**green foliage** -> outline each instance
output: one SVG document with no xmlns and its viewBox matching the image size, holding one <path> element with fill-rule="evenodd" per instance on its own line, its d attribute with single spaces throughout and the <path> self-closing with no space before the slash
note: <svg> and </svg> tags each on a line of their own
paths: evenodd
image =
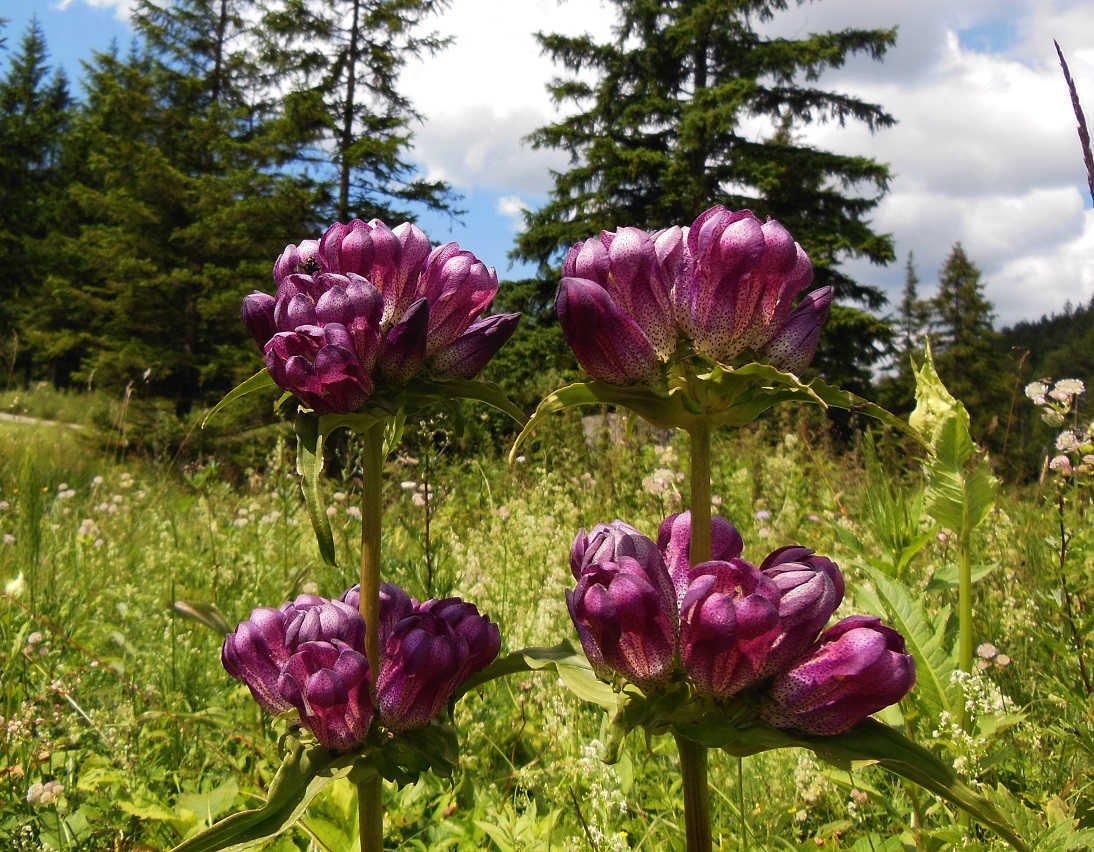
<svg viewBox="0 0 1094 852">
<path fill-rule="evenodd" d="M 327 216 L 341 222 L 378 217 L 390 222 L 411 218 L 413 208 L 422 207 L 454 213 L 451 187 L 445 182 L 421 178 L 406 157 L 412 138 L 411 125 L 421 117 L 398 88 L 399 74 L 410 59 L 432 56 L 449 42 L 435 33 L 419 32 L 425 20 L 448 4 L 442 0 L 276 0 L 265 5 L 260 33 L 264 61 L 283 90 L 293 92 L 286 114 L 305 136 L 306 145 L 294 152 L 296 158 L 316 168 L 336 189 Z"/>
<path fill-rule="evenodd" d="M 815 286 L 833 285 L 837 299 L 876 310 L 886 301 L 878 288 L 853 280 L 838 268 L 842 259 L 863 257 L 880 264 L 894 259 L 891 237 L 874 233 L 867 218 L 888 186 L 888 167 L 866 157 L 838 155 L 803 144 L 794 131 L 816 121 L 861 122 L 872 131 L 890 126 L 894 119 L 880 106 L 810 85 L 823 71 L 841 66 L 849 58 L 861 54 L 879 61 L 895 42 L 896 30 L 848 30 L 814 34 L 799 39 L 763 38 L 753 22 L 775 16 L 787 4 L 762 0 L 731 4 L 712 0 L 615 0 L 618 19 L 611 41 L 597 44 L 589 36 L 537 35 L 545 51 L 572 76 L 555 80 L 547 87 L 556 103 L 570 107 L 567 117 L 530 135 L 534 147 L 565 150 L 572 160 L 568 169 L 554 174 L 555 186 L 545 207 L 526 214 L 527 228 L 518 236 L 515 256 L 538 263 L 545 277 L 539 299 L 554 295 L 550 267 L 571 244 L 625 225 L 654 229 L 687 224 L 714 203 L 778 219 L 806 249 L 815 265 Z M 829 378 L 842 386 L 853 376 L 860 391 L 869 380 L 869 368 L 883 357 L 889 334 L 885 325 L 861 311 L 844 308 L 836 337 L 826 335 L 820 358 Z M 741 128 L 745 117 L 766 119 L 762 138 Z"/>
<path fill-rule="evenodd" d="M 225 466 L 190 467 L 180 480 L 134 461 L 118 466 L 56 427 L 0 422 L 0 537 L 0 589 L 0 705 L 0 846 L 19 852 L 56 848 L 97 852 L 125 843 L 170 849 L 226 814 L 259 809 L 277 770 L 291 722 L 262 717 L 247 691 L 222 672 L 219 633 L 179 613 L 176 600 L 216 607 L 229 624 L 304 591 L 334 595 L 356 580 L 319 560 L 292 463 L 291 430 L 280 426 L 287 445 L 231 488 L 220 479 Z M 562 591 L 573 584 L 567 557 L 575 530 L 620 516 L 650 535 L 668 512 L 683 509 L 675 476 L 683 473 L 681 443 L 605 426 L 586 440 L 579 418 L 562 411 L 542 423 L 513 465 L 486 453 L 471 459 L 454 444 L 434 456 L 430 481 L 439 494 L 431 532 L 452 573 L 449 591 L 473 600 L 503 628 L 503 666 L 517 664 L 512 652 L 531 645 L 545 650 L 518 656 L 524 671 L 473 684 L 454 706 L 462 761 L 448 781 L 423 777 L 399 789 L 385 781 L 390 846 L 416 850 L 489 848 L 500 838 L 563 849 L 588 848 L 590 833 L 604 848 L 683 849 L 675 749 L 670 736 L 627 737 L 613 766 L 603 764 L 609 733 L 597 706 L 574 696 L 543 663 L 573 661 L 571 684 L 587 682 L 599 704 L 617 697 L 606 683 L 584 680 Z M 908 703 L 882 720 L 900 726 L 942 763 L 959 762 L 961 782 L 986 797 L 1031 848 L 1049 850 L 1090 846 L 1094 730 L 1062 594 L 1061 571 L 1075 602 L 1094 596 L 1088 493 L 1067 504 L 1066 526 L 1074 532 L 1061 570 L 1058 521 L 1032 494 L 1001 486 L 996 505 L 972 536 L 980 561 L 1000 566 L 977 585 L 976 627 L 985 648 L 969 678 L 950 682 L 956 597 L 951 586 L 932 586 L 929 579 L 954 562 L 953 536 L 942 542 L 931 519 L 915 510 L 924 484 L 913 475 L 888 479 L 900 533 L 877 529 L 873 476 L 858 455 L 838 455 L 820 441 L 814 422 L 786 406 L 752 427 L 713 435 L 712 493 L 746 540 L 744 557 L 758 565 L 769 550 L 795 541 L 836 559 L 848 578 L 848 612 L 866 605 L 910 636 L 921 678 Z M 754 754 L 743 763 L 744 823 L 752 849 L 815 848 L 959 848 L 995 852 L 1004 847 L 985 830 L 962 824 L 952 806 L 853 756 L 849 770 L 830 768 L 806 746 Z M 289 852 L 319 840 L 332 849 L 353 848 L 356 803 L 346 779 L 325 786 L 302 820 L 264 848 Z M 415 590 L 424 557 L 407 530 L 423 523 L 413 490 L 391 487 L 384 492 L 384 576 Z M 337 552 L 359 539 L 357 464 L 351 455 L 329 460 L 324 496 Z M 715 843 L 733 849 L 741 842 L 736 760 L 718 751 L 710 765 Z M 405 443 L 385 464 L 389 483 L 424 481 L 420 453 Z M 953 701 L 972 706 L 968 727 L 958 732 L 929 699 L 932 682 Z M 932 534 L 894 580 L 887 553 L 923 533 Z M 30 785 L 52 781 L 66 788 L 53 805 L 27 802 Z M 837 530 L 845 530 L 884 571 L 857 573 L 860 556 Z M 38 527 L 37 557 L 21 562 L 20 548 Z"/>
</svg>

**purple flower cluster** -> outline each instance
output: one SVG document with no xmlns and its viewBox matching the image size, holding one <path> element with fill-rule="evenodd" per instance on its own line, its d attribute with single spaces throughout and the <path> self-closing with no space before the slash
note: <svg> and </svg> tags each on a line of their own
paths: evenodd
<svg viewBox="0 0 1094 852">
<path fill-rule="evenodd" d="M 246 685 L 265 711 L 278 714 L 296 708 L 302 721 L 320 743 L 333 750 L 349 750 L 364 741 L 375 717 L 392 734 L 424 725 L 437 716 L 459 687 L 472 675 L 491 663 L 500 649 L 500 630 L 473 605 L 456 598 L 419 603 L 394 584 L 383 584 L 380 599 L 380 667 L 373 692 L 371 670 L 365 652 L 365 623 L 358 610 L 359 592 L 356 585 L 336 601 L 305 594 L 279 608 L 261 607 L 224 639 L 222 663 L 229 674 Z"/>
<path fill-rule="evenodd" d="M 399 386 L 426 369 L 434 378 L 474 378 L 514 332 L 520 314 L 483 316 L 498 290 L 497 273 L 454 242 L 431 249 L 427 235 L 409 222 L 390 230 L 381 220 L 356 221 L 331 226 L 320 239 L 288 246 L 274 265 L 275 296 L 257 292 L 244 299 L 241 317 L 266 356 L 267 369 L 277 384 L 319 413 L 352 413 L 366 403 L 381 382 Z"/>
<path fill-rule="evenodd" d="M 621 520 L 578 533 L 569 561 L 578 586 L 566 592 L 568 606 L 585 652 L 597 676 L 608 680 L 617 674 L 647 691 L 664 685 L 681 666 L 700 697 L 721 701 L 749 689 L 759 698 L 760 714 L 773 726 L 827 735 L 843 732 L 907 694 L 915 683 L 915 665 L 900 634 L 870 616 L 851 616 L 823 630 L 844 597 L 844 580 L 836 564 L 806 547 L 790 546 L 773 551 L 758 568 L 742 558 L 743 542 L 737 530 L 722 517 L 712 518 L 712 561 L 689 566 L 691 513 L 670 516 L 661 524 L 657 544 Z"/>
<path fill-rule="evenodd" d="M 663 363 L 674 360 L 681 336 L 688 338 L 695 352 L 711 361 L 728 365 L 745 352 L 790 372 L 799 373 L 810 363 L 831 304 L 831 288 L 815 289 L 794 306 L 795 299 L 812 281 L 812 264 L 803 250 L 777 221 L 762 222 L 750 211 L 732 212 L 719 205 L 701 214 L 690 227 L 674 227 L 651 234 L 630 226 L 572 246 L 566 259 L 556 305 L 560 322 L 579 363 L 595 379 L 616 385 L 652 384 L 659 379 Z"/>
</svg>

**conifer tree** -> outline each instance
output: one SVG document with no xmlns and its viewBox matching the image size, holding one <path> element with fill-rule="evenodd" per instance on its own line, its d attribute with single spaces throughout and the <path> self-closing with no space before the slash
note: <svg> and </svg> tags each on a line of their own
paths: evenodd
<svg viewBox="0 0 1094 852">
<path fill-rule="evenodd" d="M 333 181 L 333 199 L 326 216 L 344 222 L 352 218 L 380 218 L 391 221 L 413 218 L 414 209 L 427 208 L 454 212 L 449 184 L 419 177 L 405 157 L 412 140 L 411 125 L 422 118 L 398 87 L 400 73 L 409 58 L 434 54 L 449 42 L 435 33 L 420 33 L 425 20 L 448 5 L 446 0 L 270 0 L 262 27 L 268 63 L 277 69 L 280 85 L 290 93 L 285 107 L 296 127 L 310 132 L 313 144 L 304 158 L 316 173 Z"/>
<path fill-rule="evenodd" d="M 24 309 L 23 300 L 40 285 L 44 268 L 34 250 L 34 241 L 42 239 L 61 192 L 61 171 L 58 164 L 62 137 L 70 116 L 71 105 L 66 78 L 60 70 L 50 72 L 45 38 L 37 19 L 32 19 L 0 83 L 0 199 L 0 291 L 6 296 L 0 303 L 0 333 L 5 339 L 17 332 L 15 326 Z"/>
<path fill-rule="evenodd" d="M 994 328 L 994 309 L 985 294 L 980 270 L 969 258 L 961 244 L 956 243 L 940 269 L 939 290 L 930 303 L 931 344 L 937 371 L 955 397 L 963 402 L 969 410 L 978 439 L 989 439 L 1005 413 L 1011 385 L 1010 368 L 1001 352 L 999 335 Z"/>
<path fill-rule="evenodd" d="M 280 173 L 286 150 L 270 129 L 276 115 L 260 91 L 261 71 L 250 54 L 242 12 L 251 5 L 240 0 L 176 0 L 172 3 L 143 1 L 133 16 L 140 39 L 125 60 L 115 52 L 98 54 L 88 68 L 87 98 L 70 139 L 72 216 L 55 242 L 55 253 L 66 257 L 40 298 L 34 323 L 36 348 L 57 383 L 79 380 L 117 389 L 133 383 L 150 394 L 173 398 L 177 414 L 184 414 L 205 396 L 219 394 L 256 366 L 249 339 L 239 320 L 238 305 L 245 294 L 268 283 L 272 260 L 286 243 L 313 229 L 314 187 L 298 175 Z M 80 305 L 77 321 L 66 306 Z"/>
<path fill-rule="evenodd" d="M 612 40 L 600 44 L 588 36 L 538 35 L 544 50 L 575 76 L 553 81 L 549 89 L 557 104 L 577 106 L 576 113 L 531 134 L 534 147 L 563 149 L 571 155 L 571 168 L 554 176 L 555 186 L 545 207 L 526 215 L 527 229 L 518 239 L 515 256 L 539 263 L 545 275 L 567 245 L 621 225 L 639 225 L 651 229 L 687 223 L 716 202 L 778 219 L 807 250 L 816 267 L 815 285 L 832 285 L 844 306 L 825 335 L 816 364 L 832 378 L 868 380 L 869 366 L 885 354 L 885 325 L 846 306 L 848 300 L 875 310 L 886 301 L 879 288 L 852 280 L 837 267 L 841 260 L 857 256 L 882 264 L 894 259 L 891 238 L 874 233 L 867 218 L 889 183 L 888 167 L 866 157 L 840 155 L 816 149 L 797 138 L 801 127 L 817 121 L 862 122 L 872 131 L 892 125 L 894 119 L 879 106 L 813 85 L 821 73 L 860 53 L 879 61 L 895 41 L 895 30 L 844 30 L 791 39 L 765 37 L 754 26 L 787 7 L 787 0 L 612 0 L 619 13 Z M 757 136 L 755 118 L 766 120 L 768 131 Z"/>
<path fill-rule="evenodd" d="M 915 382 L 911 367 L 912 359 L 921 360 L 925 337 L 930 322 L 930 302 L 920 299 L 919 292 L 920 279 L 915 265 L 914 254 L 909 252 L 905 266 L 905 284 L 893 326 L 894 340 L 894 359 L 891 373 L 879 380 L 877 391 L 880 404 L 892 411 L 903 415 L 911 412 L 915 406 Z"/>
</svg>

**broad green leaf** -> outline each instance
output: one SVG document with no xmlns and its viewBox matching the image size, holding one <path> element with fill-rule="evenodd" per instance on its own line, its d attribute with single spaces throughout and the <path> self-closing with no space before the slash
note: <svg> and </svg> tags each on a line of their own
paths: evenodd
<svg viewBox="0 0 1094 852">
<path fill-rule="evenodd" d="M 237 813 L 219 821 L 206 830 L 184 841 L 174 848 L 173 852 L 222 852 L 226 850 L 242 850 L 274 837 L 287 829 L 296 821 L 319 792 L 333 781 L 349 774 L 358 755 L 338 755 L 321 745 L 314 745 L 308 748 L 297 742 L 280 767 L 271 785 L 267 802 L 260 808 Z"/>
<path fill-rule="evenodd" d="M 658 428 L 669 429 L 688 429 L 702 421 L 714 426 L 742 426 L 751 422 L 770 407 L 783 402 L 802 402 L 846 409 L 872 417 L 919 440 L 919 436 L 906 423 L 880 407 L 851 393 L 829 385 L 817 378 L 805 385 L 794 375 L 765 364 L 753 363 L 734 370 L 715 367 L 706 373 L 673 376 L 658 388 L 645 386 L 621 387 L 597 381 L 568 385 L 543 399 L 518 436 L 510 453 L 510 460 L 515 458 L 522 443 L 540 422 L 552 414 L 570 407 L 593 404 L 610 404 L 628 409 Z"/>
<path fill-rule="evenodd" d="M 917 407 L 910 418 L 910 425 L 927 441 L 930 451 L 927 467 L 928 488 L 925 497 L 925 511 L 943 526 L 955 532 L 966 543 L 973 530 L 983 522 L 995 502 L 997 483 L 983 463 L 975 459 L 976 447 L 971 437 L 969 416 L 964 406 L 949 393 L 935 371 L 930 349 L 927 345 L 923 366 L 912 365 L 916 380 Z"/>
<path fill-rule="evenodd" d="M 457 698 L 489 681 L 521 672 L 547 669 L 554 670 L 574 694 L 607 710 L 614 710 L 617 703 L 617 693 L 611 686 L 596 678 L 584 654 L 567 639 L 555 646 L 527 648 L 515 651 L 498 660 L 468 680 L 456 694 Z"/>
<path fill-rule="evenodd" d="M 903 635 L 916 664 L 916 692 L 936 719 L 944 711 L 954 715 L 962 698 L 956 694 L 950 679 L 955 668 L 954 659 L 945 646 L 943 635 L 936 630 L 922 605 L 903 585 L 874 568 L 863 565 L 863 570 L 871 579 L 877 599 L 883 611 L 876 614 L 887 617 L 892 626 Z"/>
<path fill-rule="evenodd" d="M 202 422 L 203 430 L 216 414 L 229 404 L 248 394 L 268 388 L 276 387 L 274 380 L 267 370 L 264 368 L 233 389 L 211 409 Z"/>
</svg>

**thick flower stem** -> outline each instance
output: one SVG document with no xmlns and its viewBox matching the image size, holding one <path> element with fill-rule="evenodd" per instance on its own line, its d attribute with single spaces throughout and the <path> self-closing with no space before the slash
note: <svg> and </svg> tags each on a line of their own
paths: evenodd
<svg viewBox="0 0 1094 852">
<path fill-rule="evenodd" d="M 686 849 L 690 852 L 710 852 L 712 844 L 708 778 L 708 747 L 676 734 L 683 784 L 686 837 Z M 708 424 L 700 423 L 689 430 L 690 446 L 690 494 L 691 532 L 689 560 L 692 567 L 711 559 L 710 433 Z"/>
<path fill-rule="evenodd" d="M 691 522 L 690 562 L 692 566 L 711 560 L 711 543 L 710 430 L 706 423 L 700 422 L 689 431 L 690 445 L 690 500 Z"/>
<path fill-rule="evenodd" d="M 361 558 L 360 563 L 360 610 L 366 624 L 366 651 L 374 683 L 379 670 L 379 602 L 381 539 L 384 421 L 379 421 L 364 433 Z"/>
<path fill-rule="evenodd" d="M 364 435 L 361 558 L 360 563 L 360 610 L 366 624 L 366 652 L 369 662 L 373 687 L 379 670 L 379 598 L 380 576 L 384 426 L 382 420 L 368 428 Z M 361 852 L 383 852 L 383 817 L 382 782 L 379 774 L 373 774 L 358 782 L 358 802 Z"/>
<path fill-rule="evenodd" d="M 358 783 L 358 803 L 361 852 L 382 852 L 383 844 L 382 780 L 379 774 L 372 774 Z"/>
<path fill-rule="evenodd" d="M 686 840 L 686 852 L 712 852 L 712 836 L 710 818 L 709 787 L 707 773 L 708 748 L 677 733 L 675 737 L 678 749 L 683 783 Z"/>
</svg>

